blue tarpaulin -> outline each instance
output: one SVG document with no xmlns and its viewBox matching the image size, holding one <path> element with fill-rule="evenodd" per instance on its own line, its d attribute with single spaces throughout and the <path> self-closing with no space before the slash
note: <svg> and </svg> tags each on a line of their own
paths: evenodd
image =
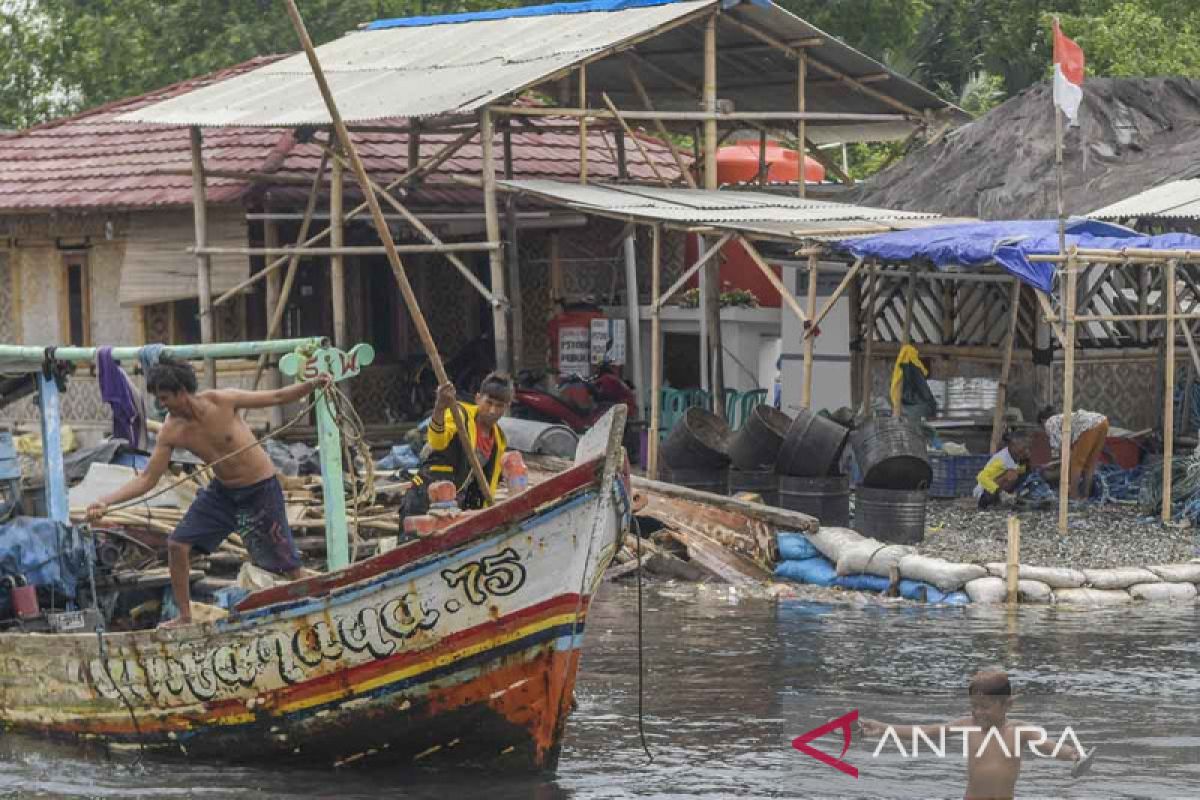
<svg viewBox="0 0 1200 800">
<path fill-rule="evenodd" d="M 681 0 L 588 0 L 584 2 L 563 2 L 521 7 L 496 9 L 450 14 L 386 19 L 375 21 L 366 26 L 367 31 L 403 27 L 417 27 L 499 19 L 599 12 L 611 12 L 668 5 Z M 768 5 L 767 0 L 749 0 L 755 5 Z M 727 0 L 722 5 L 727 8 L 738 3 Z"/>
<path fill-rule="evenodd" d="M 894 262 L 924 261 L 942 270 L 957 268 L 972 269 L 995 263 L 1024 282 L 1046 293 L 1052 292 L 1055 267 L 1050 263 L 1029 261 L 1030 255 L 1051 255 L 1059 253 L 1058 224 L 1056 220 L 1022 220 L 940 225 L 838 241 L 835 246 L 856 256 Z M 1144 248 L 1162 250 L 1200 250 L 1200 237 L 1187 234 L 1142 235 L 1126 227 L 1094 220 L 1074 219 L 1066 224 L 1066 244 L 1084 249 L 1105 249 Z"/>
<path fill-rule="evenodd" d="M 18 517 L 0 526 L 0 576 L 20 576 L 27 583 L 59 597 L 74 600 L 79 584 L 89 580 L 89 566 L 95 557 L 93 543 L 82 536 L 78 529 L 47 518 Z M 0 594 L 0 613 L 6 609 L 9 597 L 6 591 Z"/>
</svg>

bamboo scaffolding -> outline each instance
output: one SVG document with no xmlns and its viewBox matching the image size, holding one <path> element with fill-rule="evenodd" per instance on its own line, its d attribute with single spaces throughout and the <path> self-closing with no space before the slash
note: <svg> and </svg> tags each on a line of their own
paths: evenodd
<svg viewBox="0 0 1200 800">
<path fill-rule="evenodd" d="M 905 291 L 904 314 L 904 319 L 902 333 L 902 348 L 911 344 L 911 334 L 914 312 L 914 297 L 916 276 L 914 270 L 910 267 Z M 902 396 L 898 395 L 892 398 L 892 408 L 893 416 L 900 417 Z"/>
<path fill-rule="evenodd" d="M 1075 311 L 1077 292 L 1077 272 L 1073 249 L 1068 261 L 1065 306 L 1064 372 L 1059 493 L 1058 526 L 1060 534 L 1066 535 L 1068 531 L 1068 512 L 1069 492 L 1071 484 L 1070 473 L 1070 452 L 1072 444 L 1072 420 L 1074 405 L 1075 334 L 1076 330 Z"/>
<path fill-rule="evenodd" d="M 648 478 L 657 481 L 659 457 L 662 391 L 662 345 L 660 288 L 661 284 L 661 225 L 652 225 L 651 298 L 652 319 L 651 324 L 651 403 L 650 426 L 648 436 Z"/>
<path fill-rule="evenodd" d="M 512 317 L 512 346 L 513 374 L 520 374 L 523 365 L 524 345 L 524 335 L 523 314 L 524 306 L 521 284 L 519 253 L 517 195 L 511 192 L 505 196 L 506 262 L 508 285 L 507 295 L 511 298 L 510 305 Z M 506 180 L 512 180 L 514 171 L 511 126 L 507 119 L 502 138 L 503 156 L 503 167 Z"/>
<path fill-rule="evenodd" d="M 330 243 L 332 252 L 330 258 L 330 276 L 334 342 L 339 349 L 345 349 L 348 345 L 346 311 L 346 283 L 344 255 L 340 251 L 344 244 L 343 199 L 344 181 L 344 165 L 337 152 L 333 152 L 332 179 L 330 201 L 330 222 L 331 226 Z"/>
<path fill-rule="evenodd" d="M 812 320 L 812 324 L 804 331 L 804 338 L 814 336 L 820 324 L 830 312 L 859 272 L 864 262 L 863 258 L 859 257 L 844 275 L 841 281 L 827 300 L 821 309 Z M 810 259 L 816 258 L 816 254 L 809 254 Z"/>
<path fill-rule="evenodd" d="M 490 108 L 485 108 L 480 113 L 480 131 L 483 159 L 482 170 L 486 235 L 489 242 L 499 242 L 501 237 L 496 195 L 496 167 L 494 151 L 494 126 Z M 510 371 L 512 366 L 508 322 L 505 306 L 501 303 L 492 303 L 493 337 L 495 352 L 496 369 Z M 502 251 L 497 248 L 489 251 L 489 275 L 494 296 L 500 300 L 504 300 L 504 260 Z"/>
<path fill-rule="evenodd" d="M 797 189 L 799 198 L 806 198 L 806 175 L 805 152 L 808 139 L 807 134 L 807 120 L 801 117 L 797 124 L 797 142 L 798 164 Z M 797 111 L 802 114 L 806 112 L 806 91 L 808 59 L 805 50 L 800 50 L 797 55 Z M 810 306 L 810 316 L 816 310 Z"/>
<path fill-rule="evenodd" d="M 665 305 L 670 298 L 690 280 L 712 259 L 721 253 L 724 246 L 736 236 L 732 231 L 720 237 L 714 245 L 703 252 L 694 264 L 690 267 L 656 300 L 652 301 L 652 309 L 659 309 Z"/>
<path fill-rule="evenodd" d="M 861 394 L 864 411 L 869 412 L 871 408 L 871 399 L 873 386 L 872 361 L 873 356 L 872 352 L 876 326 L 875 321 L 879 283 L 879 266 L 873 262 L 869 270 L 868 304 L 864 330 L 864 359 Z"/>
<path fill-rule="evenodd" d="M 710 390 L 713 412 L 722 418 L 726 416 L 725 402 L 724 355 L 720 301 L 720 262 L 712 259 L 705 267 L 701 305 L 703 315 L 707 323 L 707 358 L 710 365 Z M 704 30 L 704 43 L 702 108 L 710 115 L 715 114 L 717 107 L 717 47 L 716 26 L 719 13 L 713 13 L 706 18 Z M 718 187 L 717 162 L 718 130 L 716 116 L 711 116 L 703 121 L 704 186 L 706 190 L 715 191 Z"/>
<path fill-rule="evenodd" d="M 580 170 L 579 177 L 579 184 L 588 184 L 588 147 L 587 143 L 588 127 L 588 116 L 580 116 L 579 121 L 578 133 Z M 586 64 L 579 67 L 578 76 L 579 109 L 587 109 L 587 68 Z"/>
<path fill-rule="evenodd" d="M 660 117 L 655 117 L 652 121 L 660 138 L 665 146 L 667 146 L 683 179 L 689 188 L 696 189 L 697 185 L 688 167 L 684 162 L 682 156 L 671 140 L 668 132 Z M 634 66 L 631 58 L 624 61 L 627 74 L 635 91 L 646 110 L 651 113 L 655 110 L 651 99 Z M 622 126 L 627 128 L 627 122 L 623 119 L 619 119 Z"/>
<path fill-rule="evenodd" d="M 760 271 L 780 294 L 784 301 L 803 323 L 808 322 L 808 317 L 799 302 L 791 292 L 766 262 L 751 242 L 739 234 L 738 239 L 742 246 Z"/>
<path fill-rule="evenodd" d="M 191 253 L 204 256 L 220 255 L 259 256 L 296 256 L 300 257 L 348 255 L 353 256 L 380 255 L 387 253 L 387 247 L 379 246 L 303 247 L 299 246 L 263 247 L 218 247 L 188 248 Z M 483 252 L 499 249 L 502 245 L 498 242 L 455 242 L 420 245 L 395 245 L 397 252 L 406 253 L 434 253 L 441 254 L 465 252 Z M 485 297 L 490 297 L 491 293 L 484 286 Z"/>
<path fill-rule="evenodd" d="M 450 382 L 416 297 L 409 282 L 377 198 L 360 157 L 338 110 L 311 40 L 294 0 L 285 0 L 289 16 L 304 50 L 341 145 L 347 156 L 368 203 L 376 230 L 388 251 L 388 260 L 407 306 L 414 325 L 439 383 L 445 384 Z M 489 503 L 492 497 L 491 486 L 484 473 L 474 444 L 470 439 L 464 415 L 458 404 L 454 403 L 450 409 L 456 425 L 458 438 L 467 455 L 478 490 Z M 492 133 L 490 118 L 485 110 L 482 117 L 487 126 L 481 125 L 485 151 L 485 179 L 488 168 L 495 169 L 491 156 Z M 493 185 L 491 217 L 494 221 L 494 171 L 490 177 Z M 496 330 L 496 339 L 499 347 L 502 331 Z M 494 241 L 499 237 L 489 235 L 489 241 Z M 496 251 L 492 251 L 494 259 L 498 257 Z"/>
<path fill-rule="evenodd" d="M 660 171 L 655 161 L 651 159 L 644 146 L 613 103 L 605 92 L 601 99 L 614 114 L 625 133 L 634 143 L 640 154 L 655 176 L 665 188 L 670 188 L 671 183 Z"/>
<path fill-rule="evenodd" d="M 910 117 L 902 114 L 881 114 L 834 112 L 773 112 L 671 111 L 657 110 L 653 112 L 630 110 L 622 112 L 625 118 L 631 120 L 654 120 L 686 122 L 753 121 L 789 121 L 881 123 L 910 121 Z M 499 115 L 538 117 L 568 117 L 594 119 L 614 119 L 613 113 L 606 109 L 535 106 L 522 107 L 506 106 L 492 106 L 490 110 Z"/>
<path fill-rule="evenodd" d="M 464 133 L 424 163 L 400 176 L 385 187 L 389 192 L 419 178 L 441 165 L 476 135 L 478 131 L 477 127 Z M 289 251 L 256 273 L 213 300 L 213 307 L 220 305 L 239 294 L 259 281 L 265 279 L 276 270 L 289 262 L 292 257 Z M 322 231 L 303 241 L 300 247 L 311 247 L 329 236 L 331 228 L 327 225 Z M 349 221 L 368 209 L 368 204 L 364 202 L 352 209 L 345 217 L 345 221 Z M 318 190 L 321 179 L 319 170 L 317 181 Z M 202 312 L 201 316 L 207 316 Z"/>
<path fill-rule="evenodd" d="M 802 407 L 811 409 L 812 393 L 812 380 L 815 338 L 815 326 L 810 324 L 803 341 L 803 355 L 804 361 L 803 372 L 802 396 L 801 403 Z M 818 271 L 816 255 L 809 255 L 807 298 L 807 311 L 809 319 L 813 320 L 816 315 Z"/>
<path fill-rule="evenodd" d="M 207 245 L 207 214 L 206 183 L 202 151 L 202 133 L 199 127 L 193 126 L 189 128 L 192 177 L 192 195 L 194 218 L 195 244 L 198 251 Z M 215 341 L 214 328 L 211 312 L 213 301 L 211 287 L 211 258 L 206 254 L 198 252 L 196 258 L 198 301 L 200 312 L 201 343 L 210 344 Z M 213 359 L 206 359 L 204 363 L 205 385 L 212 390 L 216 388 L 216 368 Z"/>
<path fill-rule="evenodd" d="M 1172 521 L 1172 463 L 1174 448 L 1174 394 L 1176 366 L 1175 361 L 1175 332 L 1177 303 L 1175 274 L 1177 262 L 1173 259 L 1166 262 L 1165 276 L 1166 286 L 1166 327 L 1165 346 L 1166 354 L 1165 371 L 1163 452 L 1161 520 L 1164 524 Z"/>
</svg>

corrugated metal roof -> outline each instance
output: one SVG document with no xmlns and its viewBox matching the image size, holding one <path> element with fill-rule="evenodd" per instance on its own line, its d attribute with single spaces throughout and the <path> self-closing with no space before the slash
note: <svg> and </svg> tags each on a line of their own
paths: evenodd
<svg viewBox="0 0 1200 800">
<path fill-rule="evenodd" d="M 342 117 L 350 122 L 472 113 L 489 104 L 513 96 L 593 57 L 638 43 L 637 54 L 655 67 L 640 76 L 663 110 L 694 110 L 701 80 L 701 48 L 694 29 L 658 30 L 691 16 L 700 17 L 718 5 L 727 10 L 722 16 L 747 22 L 788 42 L 819 37 L 820 44 L 806 49 L 811 59 L 855 77 L 867 77 L 871 88 L 920 111 L 960 113 L 935 95 L 775 5 L 759 0 L 682 0 L 659 5 L 583 13 L 532 15 L 536 9 L 521 9 L 527 16 L 480 19 L 468 14 L 468 21 L 445 22 L 357 31 L 316 48 Z M 181 125 L 285 127 L 331 123 L 303 53 L 223 83 L 125 115 L 124 121 Z M 795 60 L 730 23 L 718 25 L 719 95 L 744 111 L 776 111 L 794 104 Z M 815 66 L 810 72 L 807 107 L 812 112 L 897 113 L 897 108 L 824 75 Z M 589 106 L 600 106 L 600 92 L 608 93 L 620 108 L 642 107 L 620 59 L 602 59 L 589 64 Z M 814 142 L 880 140 L 908 135 L 911 123 L 813 123 L 809 126 Z M 681 90 L 680 82 L 697 86 L 695 93 Z"/>
<path fill-rule="evenodd" d="M 1088 217 L 1099 219 L 1117 220 L 1150 217 L 1184 219 L 1200 219 L 1200 179 L 1191 179 L 1170 182 L 1150 189 L 1089 213 Z"/>
<path fill-rule="evenodd" d="M 482 20 L 459 25 L 356 31 L 316 49 L 342 117 L 352 123 L 395 117 L 418 117 L 472 112 L 599 52 L 714 4 L 713 0 L 696 0 L 615 12 Z M 231 81 L 127 115 L 125 121 L 208 126 L 233 125 L 284 127 L 331 122 L 304 54 L 299 54 Z"/>
<path fill-rule="evenodd" d="M 873 233 L 941 221 L 937 214 L 896 211 L 753 192 L 674 189 L 640 186 L 588 184 L 584 185 L 548 180 L 513 180 L 498 182 L 502 188 L 532 196 L 585 213 L 589 212 L 644 221 L 683 225 L 702 225 L 755 232 L 777 237 L 801 239 L 829 235 L 830 231 Z"/>
<path fill-rule="evenodd" d="M 279 56 L 253 60 L 233 68 L 120 101 L 0 138 L 0 213 L 45 210 L 117 210 L 191 205 L 190 147 L 187 129 L 114 122 L 114 118 L 128 111 L 203 86 L 213 84 L 276 60 Z M 320 163 L 320 149 L 313 143 L 297 143 L 291 130 L 231 127 L 205 130 L 203 153 L 209 170 L 272 171 L 310 179 Z M 511 136 L 516 177 L 576 179 L 580 171 L 577 135 L 542 129 L 539 120 L 528 120 L 515 127 Z M 476 137 L 446 161 L 410 199 L 415 208 L 429 198 L 436 205 L 452 205 L 465 194 L 461 186 L 447 183 L 454 174 L 476 177 L 482 174 L 482 149 Z M 405 132 L 375 131 L 352 134 L 371 176 L 385 184 L 408 170 L 408 138 Z M 594 127 L 589 132 L 589 174 L 598 180 L 618 178 L 613 135 Z M 243 203 L 256 188 L 247 181 L 209 177 L 208 198 L 213 205 Z M 305 204 L 307 186 L 258 184 L 257 191 L 269 191 L 276 207 Z M 662 174 L 675 178 L 679 172 L 666 146 L 649 137 L 640 138 Z M 420 158 L 430 158 L 458 136 L 458 132 L 425 133 L 420 140 Z M 627 147 L 627 172 L 633 180 L 652 180 L 655 173 L 631 143 Z M 502 137 L 496 136 L 496 151 L 501 152 Z M 354 194 L 353 181 L 348 181 L 348 194 Z"/>
</svg>

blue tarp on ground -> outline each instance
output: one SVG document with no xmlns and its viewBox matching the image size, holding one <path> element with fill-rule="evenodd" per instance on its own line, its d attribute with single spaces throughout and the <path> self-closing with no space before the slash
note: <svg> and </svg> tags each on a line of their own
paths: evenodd
<svg viewBox="0 0 1200 800">
<path fill-rule="evenodd" d="M 373 22 L 366 26 L 367 31 L 401 27 L 414 27 L 462 23 L 484 20 L 598 12 L 613 12 L 637 8 L 645 8 L 672 4 L 681 0 L 588 0 L 584 2 L 564 2 L 522 7 L 497 9 L 451 14 L 385 19 Z M 755 5 L 768 5 L 767 0 L 750 0 Z M 738 3 L 727 0 L 722 5 L 727 8 Z"/>
<path fill-rule="evenodd" d="M 1046 293 L 1053 291 L 1054 264 L 1029 262 L 1029 255 L 1050 255 L 1059 253 L 1058 224 L 1056 220 L 1020 220 L 942 225 L 843 240 L 836 243 L 837 247 L 856 256 L 894 262 L 925 261 L 944 271 L 954 267 L 972 269 L 995 263 L 1028 284 Z M 1122 226 L 1093 220 L 1073 219 L 1066 224 L 1068 247 L 1103 249 L 1144 248 L 1163 250 L 1200 250 L 1200 237 L 1187 234 L 1142 235 Z"/>
</svg>

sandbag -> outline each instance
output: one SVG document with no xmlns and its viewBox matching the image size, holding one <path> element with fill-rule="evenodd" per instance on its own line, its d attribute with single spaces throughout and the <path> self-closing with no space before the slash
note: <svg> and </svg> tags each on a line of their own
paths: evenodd
<svg viewBox="0 0 1200 800">
<path fill-rule="evenodd" d="M 1134 600 L 1159 603 L 1176 603 L 1193 602 L 1197 596 L 1197 589 L 1195 585 L 1190 583 L 1179 583 L 1155 582 L 1146 584 L 1140 584 L 1129 587 L 1128 593 Z"/>
<path fill-rule="evenodd" d="M 902 577 L 907 579 L 926 582 L 934 585 L 943 591 L 959 590 L 968 581 L 981 578 L 987 575 L 987 570 L 981 566 L 947 561 L 943 559 L 920 555 L 910 555 L 901 559 L 898 566 Z"/>
<path fill-rule="evenodd" d="M 944 602 L 945 594 L 940 590 L 931 584 L 924 582 L 904 579 L 899 582 L 898 589 L 901 597 L 918 602 L 939 603 Z"/>
<path fill-rule="evenodd" d="M 1123 567 L 1106 569 L 1082 569 L 1087 584 L 1096 589 L 1126 589 L 1136 584 L 1151 584 L 1160 582 L 1160 578 L 1148 569 L 1137 567 Z"/>
<path fill-rule="evenodd" d="M 848 528 L 834 527 L 821 527 L 818 532 L 809 536 L 809 541 L 819 553 L 832 562 L 836 563 L 840 556 L 843 548 L 856 543 L 863 541 L 864 537 L 859 533 Z"/>
<path fill-rule="evenodd" d="M 1049 585 L 1040 581 L 1027 580 L 1018 580 L 1018 593 L 1019 601 L 1023 603 L 1048 603 L 1052 602 L 1053 596 L 1053 590 Z"/>
<path fill-rule="evenodd" d="M 816 549 L 805 534 L 794 532 L 782 531 L 777 533 L 777 543 L 780 561 L 797 561 L 819 556 L 820 552 Z"/>
<path fill-rule="evenodd" d="M 889 577 L 891 569 L 897 567 L 901 559 L 916 552 L 915 547 L 904 545 L 888 544 L 869 538 L 859 543 L 843 547 L 841 554 L 837 561 L 837 572 L 839 576 L 858 574 L 868 574 Z"/>
<path fill-rule="evenodd" d="M 887 578 L 868 574 L 852 574 L 835 578 L 833 585 L 844 589 L 856 591 L 883 592 L 889 588 L 890 582 Z"/>
<path fill-rule="evenodd" d="M 941 602 L 945 605 L 966 605 L 971 602 L 969 597 L 964 591 L 954 591 L 945 594 Z"/>
<path fill-rule="evenodd" d="M 1173 583 L 1200 583 L 1200 563 L 1182 563 L 1166 565 L 1151 565 L 1147 569 L 1156 575 L 1162 580 Z"/>
<path fill-rule="evenodd" d="M 964 590 L 973 603 L 993 604 L 1006 602 L 1006 585 L 1003 579 L 993 576 L 987 576 L 974 579 L 965 583 Z"/>
<path fill-rule="evenodd" d="M 822 556 L 807 559 L 791 561 L 784 561 L 778 564 L 774 572 L 777 577 L 807 584 L 826 587 L 831 585 L 836 578 L 836 572 L 833 564 Z"/>
<path fill-rule="evenodd" d="M 1044 567 L 1021 564 L 1018 572 L 1019 579 L 1033 580 L 1048 584 L 1053 589 L 1081 588 L 1086 582 L 1086 578 L 1083 572 L 1074 568 Z M 987 568 L 989 573 L 998 577 L 1006 577 L 1006 566 L 1004 562 L 989 562 Z"/>
<path fill-rule="evenodd" d="M 1094 607 L 1123 605 L 1132 602 L 1132 596 L 1126 590 L 1103 590 L 1091 588 L 1068 588 L 1060 589 L 1056 588 L 1053 593 L 1055 604 L 1067 605 L 1090 606 Z"/>
</svg>

